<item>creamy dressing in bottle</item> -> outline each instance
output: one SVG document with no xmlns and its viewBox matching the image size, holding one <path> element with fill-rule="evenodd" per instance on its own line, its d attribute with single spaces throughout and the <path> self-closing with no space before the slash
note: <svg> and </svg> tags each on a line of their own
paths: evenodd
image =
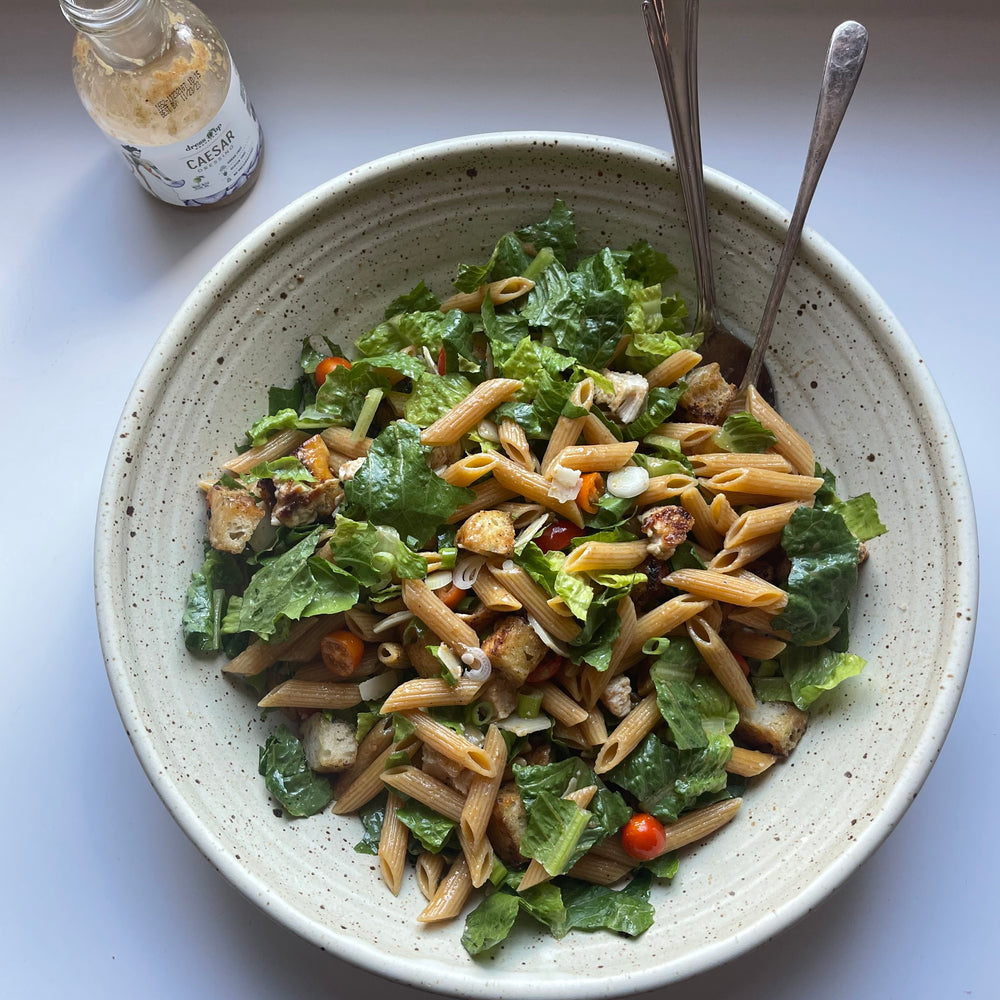
<svg viewBox="0 0 1000 1000">
<path fill-rule="evenodd" d="M 262 132 L 226 44 L 214 24 L 188 0 L 59 0 L 64 14 L 78 32 L 73 47 L 73 79 L 81 101 L 93 120 L 117 146 L 139 182 L 151 195 L 176 206 L 199 208 L 227 204 L 248 193 L 257 177 L 262 151 Z"/>
</svg>

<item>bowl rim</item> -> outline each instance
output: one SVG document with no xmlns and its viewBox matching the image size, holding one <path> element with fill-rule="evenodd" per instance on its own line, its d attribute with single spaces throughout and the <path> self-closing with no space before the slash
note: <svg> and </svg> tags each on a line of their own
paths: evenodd
<svg viewBox="0 0 1000 1000">
<path fill-rule="evenodd" d="M 445 995 L 493 997 L 502 993 L 505 976 L 469 974 L 459 965 L 430 979 L 421 975 L 422 962 L 384 954 L 368 942 L 339 935 L 305 917 L 244 868 L 224 848 L 203 825 L 162 763 L 150 734 L 138 724 L 139 706 L 129 681 L 115 624 L 115 599 L 108 571 L 121 544 L 114 523 L 115 497 L 126 468 L 122 433 L 139 417 L 153 413 L 160 395 L 142 389 L 156 384 L 164 358 L 175 356 L 239 272 L 269 251 L 283 231 L 295 232 L 317 209 L 344 194 L 365 175 L 384 177 L 411 167 L 415 160 L 546 144 L 656 162 L 673 171 L 673 156 L 661 149 L 624 139 L 578 132 L 534 131 L 479 133 L 425 143 L 372 159 L 314 187 L 271 215 L 225 253 L 191 291 L 153 345 L 124 404 L 108 454 L 100 489 L 94 548 L 94 588 L 99 637 L 111 692 L 136 756 L 162 802 L 191 841 L 228 882 L 275 919 L 305 939 L 353 965 L 390 980 Z M 935 705 L 934 724 L 925 728 L 872 824 L 802 891 L 742 933 L 650 967 L 603 979 L 556 978 L 517 984 L 526 996 L 546 998 L 615 996 L 659 987 L 691 977 L 737 958 L 783 931 L 819 905 L 865 863 L 897 825 L 928 776 L 954 719 L 971 660 L 979 587 L 978 539 L 972 494 L 965 463 L 948 411 L 928 369 L 891 311 L 860 272 L 828 242 L 807 226 L 802 234 L 800 251 L 820 255 L 880 320 L 901 333 L 892 346 L 906 360 L 908 373 L 945 425 L 949 453 L 943 456 L 956 472 L 951 498 L 962 516 L 955 538 L 965 571 L 959 585 L 972 618 L 951 653 Z M 705 167 L 706 193 L 739 198 L 750 212 L 783 234 L 790 214 L 775 201 L 725 173 Z"/>
</svg>

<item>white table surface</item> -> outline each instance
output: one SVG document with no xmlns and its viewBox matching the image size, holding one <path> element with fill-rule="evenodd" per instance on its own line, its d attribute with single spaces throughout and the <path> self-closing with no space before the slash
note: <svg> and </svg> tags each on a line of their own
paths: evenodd
<svg viewBox="0 0 1000 1000">
<path fill-rule="evenodd" d="M 0 605 L 3 618 L 5 715 L 0 731 L 5 814 L 0 833 L 5 882 L 0 911 L 0 994 L 14 998 L 205 998 L 348 997 L 371 990 L 390 1000 L 421 996 L 326 955 L 279 926 L 217 875 L 164 809 L 132 753 L 109 691 L 97 637 L 92 592 L 92 548 L 98 492 L 106 455 L 131 383 L 159 333 L 203 273 L 253 228 L 293 198 L 355 165 L 411 145 L 472 132 L 545 129 L 599 133 L 670 148 L 669 132 L 637 1 L 512 0 L 496 5 L 457 1 L 204 0 L 226 35 L 264 126 L 268 148 L 260 182 L 245 201 L 215 212 L 191 215 L 152 202 L 130 178 L 77 102 L 68 71 L 71 30 L 50 1 L 5 5 L 0 42 L 0 186 L 5 203 L 0 251 L 0 420 L 7 445 L 6 523 Z M 996 383 L 1000 362 L 997 310 L 1000 15 L 989 1 L 938 4 L 883 0 L 741 3 L 706 0 L 701 25 L 702 128 L 706 163 L 747 182 L 786 206 L 794 202 L 829 32 L 847 16 L 866 22 L 872 37 L 867 67 L 811 210 L 809 223 L 858 266 L 894 310 L 934 374 L 962 441 L 978 505 L 982 551 L 981 619 L 968 682 L 951 733 L 920 795 L 885 844 L 835 896 L 769 943 L 717 970 L 656 992 L 669 1000 L 728 995 L 825 1000 L 997 997 L 993 966 L 1000 928 L 996 756 L 1000 713 L 998 587 Z"/>
</svg>

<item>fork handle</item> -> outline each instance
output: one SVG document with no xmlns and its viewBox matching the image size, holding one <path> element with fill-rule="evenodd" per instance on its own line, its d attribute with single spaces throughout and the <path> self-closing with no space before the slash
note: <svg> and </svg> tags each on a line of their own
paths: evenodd
<svg viewBox="0 0 1000 1000">
<path fill-rule="evenodd" d="M 740 387 L 740 394 L 757 381 L 762 368 L 767 347 L 788 276 L 800 241 L 806 215 L 819 179 L 853 94 L 866 57 L 869 36 L 864 26 L 854 21 L 845 21 L 834 30 L 828 51 L 813 128 L 797 199 L 745 374 Z"/>
<path fill-rule="evenodd" d="M 642 0 L 642 11 L 669 119 L 697 280 L 698 302 L 694 330 L 703 332 L 712 329 L 716 319 L 716 296 L 705 198 L 697 81 L 697 48 L 698 0 Z"/>
</svg>

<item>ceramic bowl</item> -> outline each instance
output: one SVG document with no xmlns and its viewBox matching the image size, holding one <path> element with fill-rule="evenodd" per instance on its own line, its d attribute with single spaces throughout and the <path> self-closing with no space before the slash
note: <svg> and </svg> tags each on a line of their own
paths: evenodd
<svg viewBox="0 0 1000 1000">
<path fill-rule="evenodd" d="M 359 821 L 328 814 L 292 822 L 277 815 L 257 773 L 258 747 L 271 729 L 246 693 L 182 646 L 180 624 L 188 576 L 201 563 L 205 516 L 198 480 L 214 472 L 265 405 L 270 384 L 291 384 L 302 337 L 325 332 L 341 343 L 378 323 L 386 302 L 423 280 L 446 293 L 458 262 L 484 260 L 499 234 L 544 216 L 556 194 L 575 210 L 582 248 L 647 239 L 691 273 L 678 179 L 665 152 L 613 139 L 571 134 L 498 134 L 462 138 L 419 147 L 363 165 L 301 197 L 247 237 L 201 281 L 158 341 L 136 382 L 111 449 L 101 500 L 96 553 L 97 610 L 107 670 L 121 717 L 150 780 L 179 824 L 223 875 L 276 919 L 332 954 L 396 981 L 457 997 L 600 998 L 649 989 L 698 973 L 754 947 L 805 914 L 856 870 L 892 830 L 926 778 L 953 718 L 970 657 L 977 589 L 977 552 L 970 490 L 952 425 L 930 375 L 896 319 L 863 277 L 821 237 L 806 231 L 776 325 L 769 359 L 782 411 L 812 443 L 819 460 L 836 471 L 842 496 L 870 490 L 890 531 L 872 542 L 853 609 L 852 649 L 868 660 L 865 671 L 826 697 L 793 758 L 756 783 L 736 820 L 714 837 L 683 853 L 680 872 L 671 886 L 654 889 L 657 923 L 635 941 L 600 933 L 572 933 L 561 941 L 521 931 L 486 959 L 469 959 L 458 942 L 461 925 L 423 926 L 414 921 L 423 901 L 410 881 L 395 900 L 380 885 L 375 859 L 354 852 Z M 786 211 L 737 181 L 709 170 L 707 188 L 722 308 L 752 329 L 761 312 L 787 224 Z"/>
</svg>

